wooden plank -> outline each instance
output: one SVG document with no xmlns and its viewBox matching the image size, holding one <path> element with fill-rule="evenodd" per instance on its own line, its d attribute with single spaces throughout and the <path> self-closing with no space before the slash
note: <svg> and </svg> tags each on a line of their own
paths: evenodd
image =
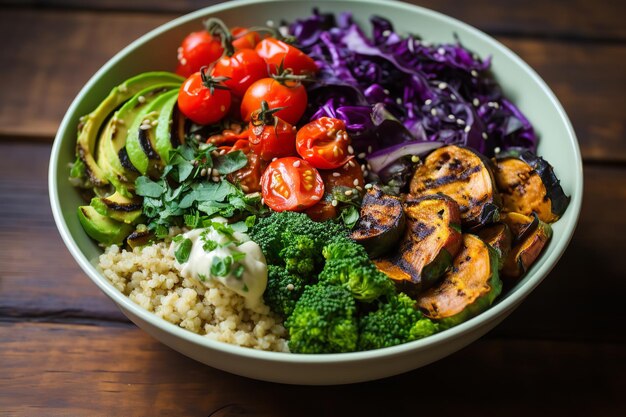
<svg viewBox="0 0 626 417">
<path fill-rule="evenodd" d="M 48 142 L 53 136 L 64 113 L 73 98 L 92 74 L 121 48 L 143 33 L 170 19 L 174 15 L 148 15 L 111 13 L 5 10 L 0 16 L 0 36 L 7 40 L 5 48 L 0 49 L 0 61 L 13 64 L 0 67 L 0 89 L 3 93 L 0 103 L 0 138 L 33 138 Z M 626 46 L 530 40 L 501 37 L 500 40 L 510 47 L 539 72 L 553 89 L 570 115 L 578 135 L 584 157 L 590 160 L 626 161 L 626 143 L 623 139 L 626 129 L 622 110 L 626 105 L 626 100 L 620 87 L 626 85 L 626 74 L 617 63 L 626 61 Z"/>
<path fill-rule="evenodd" d="M 626 230 L 626 219 L 623 215 L 623 209 L 626 205 L 626 169 L 610 167 L 587 167 L 583 210 L 576 234 L 568 249 L 551 274 L 514 313 L 491 333 L 489 337 L 567 339 L 626 340 L 622 330 L 626 317 L 626 308 L 621 295 L 626 293 L 621 251 L 626 245 L 626 234 L 611 232 Z M 85 320 L 100 319 L 118 321 L 125 320 L 116 308 L 80 270 L 61 241 L 51 216 L 46 189 L 46 169 L 50 146 L 43 144 L 0 143 L 0 152 L 5 161 L 0 166 L 0 239 L 0 316 L 16 318 L 28 316 L 35 320 Z"/>
<path fill-rule="evenodd" d="M 626 351 L 623 344 L 600 343 L 596 344 L 514 340 L 510 341 L 482 340 L 434 364 L 406 374 L 378 381 L 344 386 L 318 387 L 291 386 L 255 381 L 222 372 L 199 364 L 165 347 L 134 327 L 125 328 L 33 323 L 0 323 L 0 369 L 0 409 L 12 416 L 38 415 L 44 409 L 46 415 L 135 415 L 143 414 L 217 416 L 237 415 L 248 416 L 412 415 L 421 414 L 454 415 L 460 412 L 468 416 L 528 416 L 540 409 L 552 414 L 574 416 L 622 416 L 626 411 L 626 402 L 622 393 L 626 380 Z M 409 389 L 412 395 L 402 395 Z"/>
<path fill-rule="evenodd" d="M 623 24 L 622 18 L 626 13 L 624 2 L 609 0 L 590 2 L 583 0 L 559 0 L 547 2 L 539 0 L 517 0 L 507 1 L 479 0 L 471 2 L 460 0 L 405 0 L 405 2 L 432 9 L 464 21 L 489 33 L 560 37 L 577 39 L 581 38 L 602 39 L 608 38 L 626 40 L 626 28 Z M 218 3 L 220 0 L 183 0 L 174 2 L 162 0 L 138 0 L 131 2 L 120 0 L 95 0 L 88 2 L 76 0 L 1 0 L 0 4 L 37 7 L 124 11 L 155 12 L 183 14 Z"/>
</svg>

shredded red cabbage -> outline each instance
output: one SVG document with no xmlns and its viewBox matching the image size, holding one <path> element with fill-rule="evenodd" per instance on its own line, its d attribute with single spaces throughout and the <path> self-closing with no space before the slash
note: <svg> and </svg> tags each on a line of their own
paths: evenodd
<svg viewBox="0 0 626 417">
<path fill-rule="evenodd" d="M 372 37 L 368 38 L 347 12 L 336 16 L 315 11 L 311 17 L 296 21 L 290 25 L 289 30 L 299 47 L 315 60 L 320 69 L 319 77 L 309 88 L 309 107 L 306 115 L 312 120 L 322 116 L 336 117 L 345 121 L 356 155 L 366 154 L 407 141 L 433 141 L 470 146 L 487 156 L 493 156 L 496 148 L 503 151 L 515 149 L 536 151 L 537 138 L 532 126 L 519 109 L 504 97 L 500 88 L 490 71 L 490 59 L 482 59 L 462 46 L 459 40 L 452 44 L 431 45 L 414 36 L 403 37 L 396 33 L 388 20 L 375 16 L 371 18 Z"/>
</svg>

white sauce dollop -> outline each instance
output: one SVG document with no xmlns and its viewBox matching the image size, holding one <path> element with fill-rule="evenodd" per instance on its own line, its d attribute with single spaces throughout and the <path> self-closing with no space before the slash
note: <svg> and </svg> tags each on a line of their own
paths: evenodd
<svg viewBox="0 0 626 417">
<path fill-rule="evenodd" d="M 194 229 L 183 234 L 183 240 L 188 239 L 193 243 L 187 261 L 181 264 L 176 259 L 175 266 L 184 278 L 191 278 L 203 283 L 213 280 L 218 281 L 230 289 L 244 297 L 246 306 L 253 309 L 262 303 L 262 297 L 267 285 L 267 263 L 259 245 L 249 239 L 245 233 L 235 231 L 230 237 L 210 226 L 208 228 Z M 225 274 L 212 274 L 212 268 L 215 262 L 222 261 L 230 256 L 232 262 L 226 270 Z M 177 240 L 170 245 L 170 252 L 174 255 L 182 240 Z M 213 250 L 207 250 L 204 246 L 207 241 L 214 241 L 217 245 Z M 226 223 L 226 219 L 220 218 L 215 218 L 211 221 L 218 223 Z"/>
</svg>

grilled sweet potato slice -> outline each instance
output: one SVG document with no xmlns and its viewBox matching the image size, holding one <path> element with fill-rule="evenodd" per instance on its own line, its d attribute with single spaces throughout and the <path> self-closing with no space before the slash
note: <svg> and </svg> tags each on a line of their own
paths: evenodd
<svg viewBox="0 0 626 417">
<path fill-rule="evenodd" d="M 497 187 L 502 196 L 504 212 L 518 212 L 525 215 L 531 215 L 534 211 L 542 222 L 555 222 L 564 212 L 569 202 L 569 198 L 564 193 L 551 165 L 547 163 L 544 159 L 529 152 L 525 152 L 518 156 L 503 157 L 496 160 L 496 167 L 494 171 Z"/>
<path fill-rule="evenodd" d="M 505 280 L 512 283 L 521 278 L 536 260 L 552 236 L 552 230 L 550 225 L 540 221 L 535 229 L 523 240 L 514 246 L 505 260 L 502 271 L 502 275 Z"/>
<path fill-rule="evenodd" d="M 410 294 L 416 294 L 434 284 L 445 272 L 450 266 L 454 257 L 459 249 L 461 240 L 459 207 L 455 201 L 445 196 L 435 195 L 405 201 L 404 211 L 407 217 L 407 227 L 398 250 L 392 255 L 374 261 L 377 267 L 391 278 L 401 290 Z"/>
<path fill-rule="evenodd" d="M 507 225 L 511 231 L 512 237 L 512 244 L 514 245 L 526 239 L 529 235 L 535 231 L 538 226 L 540 221 L 537 215 L 534 213 L 528 216 L 517 212 L 501 213 L 501 221 Z"/>
<path fill-rule="evenodd" d="M 497 192 L 493 175 L 490 167 L 491 163 L 481 155 L 468 148 L 453 145 L 449 145 L 436 150 L 427 156 L 422 165 L 418 166 L 410 184 L 410 193 L 417 197 L 439 193 L 447 195 L 457 202 L 461 211 L 461 217 L 463 224 L 469 228 L 474 228 L 489 223 L 497 221 L 499 217 L 500 198 Z"/>
<path fill-rule="evenodd" d="M 438 321 L 442 328 L 448 328 L 458 324 L 486 310 L 502 291 L 502 282 L 499 277 L 498 270 L 498 256 L 492 248 L 475 235 L 463 234 L 463 242 L 460 250 L 454 260 L 452 269 L 444 275 L 443 280 L 417 298 L 417 304 L 422 312 L 428 317 Z"/>
<path fill-rule="evenodd" d="M 498 263 L 499 267 L 498 270 L 502 269 L 505 260 L 511 250 L 513 237 L 509 226 L 505 223 L 496 223 L 482 228 L 477 234 L 483 241 L 491 246 L 497 253 L 499 257 Z"/>
<path fill-rule="evenodd" d="M 405 229 L 406 222 L 402 203 L 399 198 L 385 193 L 379 187 L 375 186 L 367 191 L 362 201 L 360 217 L 351 234 L 352 239 L 364 246 L 369 255 L 373 258 L 381 256 L 395 247 L 397 242 L 401 237 Z"/>
</svg>

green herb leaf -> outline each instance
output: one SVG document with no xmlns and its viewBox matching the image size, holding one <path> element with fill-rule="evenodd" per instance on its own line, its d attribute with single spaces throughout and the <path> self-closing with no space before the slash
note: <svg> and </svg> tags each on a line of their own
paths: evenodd
<svg viewBox="0 0 626 417">
<path fill-rule="evenodd" d="M 223 277 L 227 276 L 230 272 L 231 267 L 233 262 L 233 257 L 229 256 L 222 258 L 216 256 L 212 260 L 211 270 L 210 271 L 213 276 Z"/>
<path fill-rule="evenodd" d="M 248 161 L 246 155 L 242 151 L 238 150 L 233 152 L 227 153 L 223 155 L 218 156 L 214 161 L 214 166 L 219 172 L 222 175 L 228 174 L 236 171 L 242 168 L 246 165 Z"/>
<path fill-rule="evenodd" d="M 249 215 L 245 220 L 245 225 L 249 228 L 253 227 L 256 221 L 256 216 L 254 215 Z"/>
<path fill-rule="evenodd" d="M 196 211 L 192 214 L 184 214 L 183 217 L 186 226 L 193 229 L 197 227 L 199 223 L 200 218 L 199 213 L 200 212 Z"/>
<path fill-rule="evenodd" d="M 355 206 L 350 205 L 345 207 L 341 212 L 341 218 L 344 224 L 347 228 L 352 229 L 357 222 L 359 218 L 359 211 Z"/>
<path fill-rule="evenodd" d="M 218 247 L 218 243 L 212 240 L 205 240 L 203 245 L 203 249 L 207 252 L 213 251 L 214 250 Z"/>
<path fill-rule="evenodd" d="M 189 258 L 192 247 L 192 241 L 187 238 L 180 243 L 175 251 L 175 256 L 177 261 L 181 264 L 186 262 Z"/>
<path fill-rule="evenodd" d="M 236 266 L 233 272 L 233 274 L 237 279 L 241 279 L 242 276 L 245 271 L 245 266 L 240 264 Z"/>
<path fill-rule="evenodd" d="M 205 276 L 207 275 L 202 274 L 198 274 L 198 278 L 203 282 L 205 282 L 207 277 Z"/>
<path fill-rule="evenodd" d="M 149 178 L 145 176 L 139 176 L 135 182 L 135 194 L 146 197 L 151 197 L 155 198 L 159 197 L 163 194 L 164 190 L 163 186 L 153 181 Z"/>
<path fill-rule="evenodd" d="M 233 252 L 231 256 L 233 257 L 233 261 L 236 262 L 238 262 L 242 260 L 246 257 L 246 253 L 244 252 Z"/>
</svg>

